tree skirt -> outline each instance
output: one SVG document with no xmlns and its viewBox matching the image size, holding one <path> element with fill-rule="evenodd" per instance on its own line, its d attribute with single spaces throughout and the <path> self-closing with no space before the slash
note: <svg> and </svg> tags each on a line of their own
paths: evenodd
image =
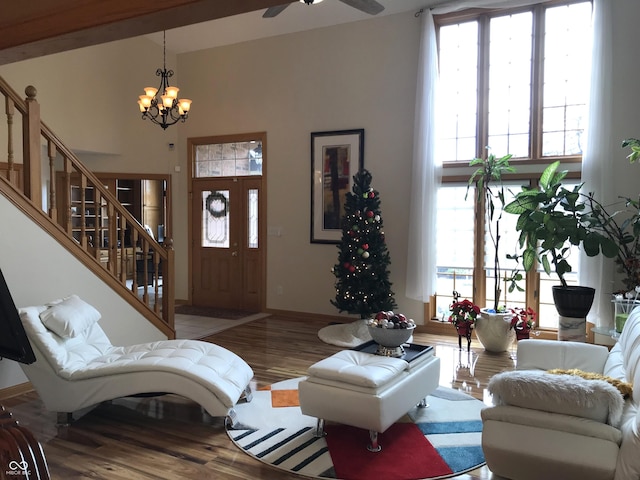
<svg viewBox="0 0 640 480">
<path fill-rule="evenodd" d="M 485 462 L 481 446 L 482 424 L 479 412 L 485 407 L 484 403 L 456 390 L 440 387 L 427 398 L 428 408 L 415 408 L 379 436 L 382 451 L 375 453 L 367 451 L 369 436 L 366 430 L 328 422 L 325 428 L 327 435 L 318 439 L 315 435 L 316 419 L 302 414 L 298 402 L 298 378 L 274 384 L 267 390 L 255 392 L 253 401 L 236 405 L 237 418 L 235 427 L 227 426 L 227 432 L 234 444 L 256 459 L 275 468 L 312 478 L 352 480 L 368 480 L 380 478 L 385 480 L 436 479 L 448 478 L 481 467 Z"/>
<path fill-rule="evenodd" d="M 364 319 L 345 324 L 335 324 L 324 327 L 318 331 L 318 337 L 324 342 L 328 344 L 349 348 L 355 347 L 372 340 L 366 324 L 367 320 Z"/>
</svg>

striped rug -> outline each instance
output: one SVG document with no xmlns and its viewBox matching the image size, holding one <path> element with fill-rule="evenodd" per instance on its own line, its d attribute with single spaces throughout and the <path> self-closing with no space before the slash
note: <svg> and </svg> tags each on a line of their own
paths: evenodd
<svg viewBox="0 0 640 480">
<path fill-rule="evenodd" d="M 327 437 L 315 438 L 316 419 L 303 415 L 298 405 L 297 385 L 301 378 L 273 384 L 269 389 L 255 392 L 253 402 L 236 405 L 237 420 L 234 427 L 227 426 L 227 432 L 234 444 L 253 457 L 276 468 L 313 478 L 352 480 L 379 478 L 389 480 L 440 479 L 452 477 L 479 467 L 485 463 L 481 447 L 481 429 L 480 410 L 486 406 L 471 396 L 440 386 L 428 399 L 429 408 L 415 408 L 379 437 L 382 452 L 372 453 L 366 449 L 368 433 L 363 430 L 341 425 L 327 424 Z M 400 455 L 407 450 L 411 455 Z"/>
</svg>

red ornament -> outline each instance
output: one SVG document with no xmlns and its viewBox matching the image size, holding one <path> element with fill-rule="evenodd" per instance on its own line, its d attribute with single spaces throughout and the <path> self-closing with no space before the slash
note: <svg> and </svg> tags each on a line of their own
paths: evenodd
<svg viewBox="0 0 640 480">
<path fill-rule="evenodd" d="M 374 216 L 374 212 L 370 210 L 370 211 L 367 212 L 367 216 L 370 218 L 372 218 Z"/>
<path fill-rule="evenodd" d="M 375 196 L 374 192 L 370 192 L 369 194 L 369 198 L 374 198 Z"/>
<path fill-rule="evenodd" d="M 363 250 L 368 250 L 369 246 L 368 244 L 363 244 L 362 246 Z"/>
<path fill-rule="evenodd" d="M 350 263 L 349 262 L 345 262 L 343 265 L 343 266 L 345 269 L 349 269 L 350 265 Z"/>
<path fill-rule="evenodd" d="M 352 264 L 349 268 L 349 270 L 351 273 L 355 272 L 356 269 L 355 268 Z"/>
</svg>

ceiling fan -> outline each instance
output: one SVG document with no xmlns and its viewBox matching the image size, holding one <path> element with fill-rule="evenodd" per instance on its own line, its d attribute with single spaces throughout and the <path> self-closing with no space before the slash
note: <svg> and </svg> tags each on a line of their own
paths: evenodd
<svg viewBox="0 0 640 480">
<path fill-rule="evenodd" d="M 384 6 L 379 3 L 375 0 L 338 0 L 354 8 L 371 15 L 375 15 L 384 10 Z M 273 18 L 282 12 L 285 8 L 289 6 L 289 2 L 287 4 L 271 7 L 267 9 L 263 15 L 263 18 Z M 323 0 L 299 0 L 308 5 L 315 3 L 318 3 Z"/>
</svg>

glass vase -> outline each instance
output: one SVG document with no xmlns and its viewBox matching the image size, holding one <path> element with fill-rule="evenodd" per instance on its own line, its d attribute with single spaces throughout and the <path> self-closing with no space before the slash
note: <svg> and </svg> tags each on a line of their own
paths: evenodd
<svg viewBox="0 0 640 480">
<path fill-rule="evenodd" d="M 624 299 L 615 299 L 611 301 L 614 303 L 614 313 L 615 331 L 620 334 L 629 315 L 634 308 L 640 304 L 640 300 Z"/>
</svg>

